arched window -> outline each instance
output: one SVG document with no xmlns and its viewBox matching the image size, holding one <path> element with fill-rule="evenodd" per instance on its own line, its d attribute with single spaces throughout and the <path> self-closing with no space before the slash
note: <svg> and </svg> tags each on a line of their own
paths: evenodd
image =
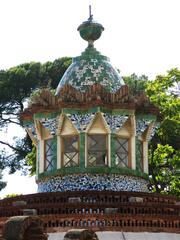
<svg viewBox="0 0 180 240">
<path fill-rule="evenodd" d="M 62 145 L 62 163 L 63 167 L 69 167 L 78 166 L 79 164 L 79 137 L 77 136 L 63 136 L 61 137 Z"/>
<path fill-rule="evenodd" d="M 128 167 L 130 166 L 130 162 L 129 147 L 130 144 L 129 143 L 130 140 L 128 138 L 124 138 L 117 136 L 116 135 L 115 142 L 115 165 L 118 167 Z"/>
<path fill-rule="evenodd" d="M 107 135 L 103 134 L 94 134 L 92 135 L 88 135 L 87 138 L 87 154 L 88 152 L 87 160 L 88 166 L 107 166 L 108 162 L 108 154 L 107 139 Z"/>
<path fill-rule="evenodd" d="M 52 143 L 52 139 L 46 139 L 48 140 L 44 140 L 44 171 L 49 171 L 53 170 L 53 150 Z"/>
</svg>

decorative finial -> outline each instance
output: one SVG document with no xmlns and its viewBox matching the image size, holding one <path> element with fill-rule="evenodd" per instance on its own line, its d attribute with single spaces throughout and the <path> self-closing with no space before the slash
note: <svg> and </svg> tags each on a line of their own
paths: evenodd
<svg viewBox="0 0 180 240">
<path fill-rule="evenodd" d="M 100 38 L 102 31 L 104 31 L 104 27 L 100 24 L 96 22 L 93 20 L 93 16 L 91 10 L 91 5 L 89 5 L 89 16 L 88 20 L 84 22 L 79 26 L 77 30 L 79 31 L 80 35 L 84 40 L 88 41 L 88 45 L 89 47 L 93 47 L 93 42 Z"/>
<path fill-rule="evenodd" d="M 91 12 L 91 5 L 89 5 L 89 16 L 88 21 L 92 21 L 93 20 L 93 16 Z"/>
</svg>

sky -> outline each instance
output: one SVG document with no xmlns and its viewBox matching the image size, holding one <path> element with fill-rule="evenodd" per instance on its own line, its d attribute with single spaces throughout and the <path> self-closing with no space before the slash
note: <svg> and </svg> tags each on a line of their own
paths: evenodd
<svg viewBox="0 0 180 240">
<path fill-rule="evenodd" d="M 0 0 L 0 69 L 7 69 L 22 63 L 33 61 L 39 62 L 53 61 L 57 58 L 67 56 L 74 57 L 80 55 L 87 45 L 85 41 L 80 38 L 77 28 L 83 21 L 87 20 L 89 13 L 89 5 L 92 4 L 92 12 L 94 19 L 103 25 L 105 29 L 100 39 L 95 43 L 95 47 L 104 55 L 109 57 L 113 66 L 119 69 L 122 75 L 128 75 L 135 73 L 139 75 L 143 74 L 148 75 L 150 79 L 154 79 L 156 75 L 162 74 L 166 74 L 166 71 L 176 67 L 180 68 L 180 0 L 79 0 Z M 0 193 L 0 196 L 7 193 L 27 191 L 27 184 L 31 185 L 29 182 L 25 184 L 26 178 L 21 178 L 18 183 L 19 173 L 13 178 L 6 175 L 5 179 L 10 183 L 12 181 L 14 187 L 8 187 Z M 32 184 L 34 188 L 28 191 L 35 191 L 37 186 Z M 34 179 L 28 179 L 34 182 Z"/>
</svg>

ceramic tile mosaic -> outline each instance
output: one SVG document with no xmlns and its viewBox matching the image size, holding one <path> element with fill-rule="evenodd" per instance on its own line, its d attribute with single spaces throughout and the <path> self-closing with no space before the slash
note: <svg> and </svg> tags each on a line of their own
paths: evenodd
<svg viewBox="0 0 180 240">
<path fill-rule="evenodd" d="M 68 117 L 79 131 L 83 131 L 86 130 L 87 127 L 95 115 L 95 113 L 90 113 L 88 114 L 66 114 Z"/>
<path fill-rule="evenodd" d="M 88 86 L 90 86 L 96 83 L 98 83 L 105 87 L 106 90 L 110 92 L 116 92 L 124 83 L 122 79 L 119 75 L 117 71 L 112 67 L 107 57 L 103 56 L 93 47 L 88 47 L 82 54 L 81 56 L 74 58 L 72 63 L 66 71 L 61 80 L 57 88 L 56 94 L 58 95 L 59 92 L 62 87 L 66 84 L 68 84 L 81 91 L 84 92 L 88 89 Z"/>
<path fill-rule="evenodd" d="M 140 119 L 136 119 L 136 133 L 138 137 L 140 135 L 147 129 L 148 125 L 152 122 L 150 120 Z M 148 139 L 148 141 L 152 139 L 150 138 L 152 138 L 159 127 L 161 125 L 157 122 L 155 122 L 153 127 L 152 128 L 151 133 Z"/>
<path fill-rule="evenodd" d="M 136 132 L 137 136 L 142 134 L 147 128 L 151 121 L 150 120 L 142 119 L 137 119 L 136 122 Z"/>
<path fill-rule="evenodd" d="M 72 122 L 77 129 L 77 130 L 81 131 L 85 131 L 87 127 L 96 114 L 94 113 L 90 113 L 84 114 L 78 113 L 80 114 L 74 114 L 66 113 L 67 116 Z M 122 127 L 122 126 L 124 123 L 128 118 L 128 116 L 124 115 L 112 115 L 105 113 L 103 115 L 109 127 L 112 131 L 112 132 L 117 130 Z M 56 133 L 57 128 L 58 124 L 58 118 L 51 118 L 53 119 L 47 118 L 42 118 L 38 120 L 43 124 L 44 128 L 45 127 L 49 130 L 52 135 L 55 135 Z"/>
<path fill-rule="evenodd" d="M 114 174 L 103 175 L 97 174 L 92 175 L 90 174 L 80 174 L 76 175 L 70 175 L 53 177 L 47 180 L 41 181 L 38 184 L 38 192 L 51 192 L 62 191 L 60 192 L 69 191 L 77 191 L 96 190 L 101 191 L 105 190 L 120 191 L 129 191 L 148 192 L 148 188 L 147 187 L 148 181 L 144 179 L 136 177 Z"/>
<path fill-rule="evenodd" d="M 157 131 L 160 126 L 160 123 L 156 122 L 155 123 L 151 131 L 151 133 L 148 139 L 148 141 L 150 141 Z"/>
<path fill-rule="evenodd" d="M 45 128 L 47 128 L 52 135 L 55 135 L 56 133 L 56 132 L 58 125 L 58 118 L 43 118 L 39 119 L 39 120 Z"/>
<path fill-rule="evenodd" d="M 25 128 L 30 129 L 35 139 L 37 139 L 37 136 L 35 127 L 34 123 L 32 123 L 24 122 L 24 124 Z"/>
<path fill-rule="evenodd" d="M 112 115 L 105 113 L 104 112 L 104 117 L 108 125 L 112 132 L 113 131 L 120 129 L 125 122 L 128 118 L 128 116 L 122 115 Z"/>
</svg>

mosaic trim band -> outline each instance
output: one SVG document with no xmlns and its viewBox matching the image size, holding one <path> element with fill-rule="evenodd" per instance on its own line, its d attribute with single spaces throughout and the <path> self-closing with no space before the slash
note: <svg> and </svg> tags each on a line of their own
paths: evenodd
<svg viewBox="0 0 180 240">
<path fill-rule="evenodd" d="M 148 181 L 146 180 L 141 178 L 130 176 L 123 175 L 109 174 L 102 174 L 104 175 L 98 174 L 93 174 L 95 175 L 89 174 L 77 174 L 73 175 L 62 176 L 52 177 L 53 178 L 42 181 L 38 181 L 38 192 L 54 192 L 61 191 L 59 192 L 72 191 L 84 191 L 88 190 L 97 191 L 109 190 L 114 191 L 125 191 L 144 192 L 148 192 L 148 187 L 147 189 Z"/>
</svg>

